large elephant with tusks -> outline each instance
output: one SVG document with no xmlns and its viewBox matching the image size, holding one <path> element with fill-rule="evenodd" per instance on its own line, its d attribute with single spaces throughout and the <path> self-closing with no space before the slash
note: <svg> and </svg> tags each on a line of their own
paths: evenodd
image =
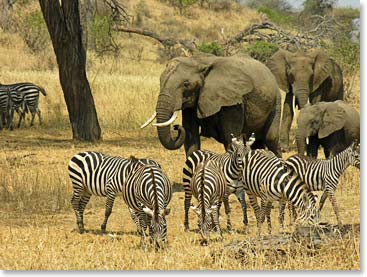
<svg viewBox="0 0 367 277">
<path fill-rule="evenodd" d="M 244 134 L 250 137 L 251 133 L 255 133 L 256 139 L 253 148 L 267 148 L 280 157 L 281 153 L 278 143 L 279 139 L 279 130 L 281 111 L 281 98 L 279 89 L 274 76 L 266 66 L 246 55 L 237 55 L 229 57 L 220 57 L 202 54 L 197 56 L 175 58 L 169 61 L 160 78 L 160 93 L 157 100 L 156 111 L 153 115 L 142 127 L 146 126 L 156 118 L 157 122 L 153 124 L 157 127 L 158 136 L 161 143 L 166 149 L 173 150 L 178 149 L 184 144 L 186 156 L 188 156 L 200 147 L 200 136 L 211 137 L 223 144 L 227 150 L 231 142 L 232 135 L 237 136 Z M 177 131 L 176 135 L 172 133 L 171 124 L 175 121 L 179 110 L 182 110 L 182 125 L 174 125 L 173 129 Z"/>
</svg>

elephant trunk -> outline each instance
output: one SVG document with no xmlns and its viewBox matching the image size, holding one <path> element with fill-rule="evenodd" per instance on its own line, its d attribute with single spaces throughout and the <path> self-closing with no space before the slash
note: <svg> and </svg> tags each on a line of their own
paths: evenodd
<svg viewBox="0 0 367 277">
<path fill-rule="evenodd" d="M 306 150 L 306 135 L 298 129 L 296 135 L 296 139 L 298 154 L 302 156 L 306 155 L 304 154 Z"/>
<path fill-rule="evenodd" d="M 170 150 L 174 150 L 178 149 L 183 145 L 185 138 L 185 131 L 183 127 L 179 125 L 174 126 L 175 130 L 178 130 L 178 134 L 177 138 L 173 138 L 171 132 L 171 125 L 161 127 L 157 127 L 158 136 L 161 143 L 166 149 Z M 160 94 L 158 100 L 156 109 L 157 117 L 157 123 L 161 123 L 166 122 L 171 118 L 174 111 L 174 104 L 172 97 L 164 94 Z"/>
<path fill-rule="evenodd" d="M 303 87 L 301 88 L 297 88 L 294 90 L 294 94 L 297 100 L 299 108 L 302 109 L 309 101 L 309 89 L 307 88 L 303 88 Z"/>
</svg>

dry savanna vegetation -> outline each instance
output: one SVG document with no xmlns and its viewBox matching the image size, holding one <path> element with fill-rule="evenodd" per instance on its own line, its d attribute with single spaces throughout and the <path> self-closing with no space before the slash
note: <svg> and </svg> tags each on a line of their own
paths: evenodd
<svg viewBox="0 0 367 277">
<path fill-rule="evenodd" d="M 159 46 L 148 39 L 129 35 L 121 35 L 122 53 L 117 57 L 112 55 L 100 57 L 92 51 L 88 52 L 88 77 L 92 90 L 101 127 L 103 131 L 103 141 L 97 144 L 72 142 L 67 112 L 58 78 L 57 67 L 49 40 L 40 52 L 31 52 L 20 34 L 0 31 L 0 83 L 11 83 L 29 81 L 43 86 L 47 92 L 47 97 L 40 96 L 40 107 L 43 118 L 43 125 L 39 127 L 37 117 L 35 127 L 29 128 L 29 120 L 15 131 L 3 130 L 0 135 L 0 268 L 4 270 L 75 270 L 79 269 L 122 270 L 199 270 L 203 269 L 254 270 L 288 269 L 293 270 L 360 270 L 360 236 L 358 227 L 343 235 L 336 233 L 330 238 L 325 239 L 318 248 L 312 250 L 300 243 L 277 252 L 261 251 L 248 251 L 240 258 L 229 251 L 225 246 L 236 241 L 250 240 L 256 236 L 256 222 L 253 210 L 249 207 L 249 233 L 243 232 L 241 207 L 235 197 L 231 195 L 233 233 L 224 232 L 224 241 L 220 242 L 214 237 L 207 247 L 201 246 L 195 213 L 190 212 L 190 232 L 183 232 L 183 211 L 184 192 L 175 190 L 170 206 L 172 212 L 168 217 L 168 248 L 158 252 L 151 249 L 145 253 L 141 248 L 136 228 L 121 197 L 117 198 L 107 228 L 107 235 L 102 235 L 99 229 L 104 217 L 105 199 L 93 197 L 86 208 L 84 219 L 87 232 L 81 236 L 77 231 L 75 215 L 70 204 L 72 189 L 67 170 L 68 161 L 76 153 L 87 150 L 92 150 L 125 157 L 132 155 L 154 159 L 160 163 L 177 190 L 180 186 L 185 155 L 184 150 L 168 151 L 161 146 L 152 125 L 140 131 L 139 126 L 152 114 L 159 91 L 159 76 L 165 65 L 158 61 L 157 50 Z M 146 13 L 144 19 L 153 27 L 164 33 L 182 32 L 182 36 L 190 36 L 195 32 L 219 35 L 221 26 L 234 34 L 250 23 L 259 21 L 261 16 L 254 11 L 244 7 L 220 13 L 193 8 L 183 16 L 163 3 L 153 0 L 145 0 Z M 349 167 L 340 180 L 336 195 L 343 224 L 357 226 L 360 222 L 360 183 L 359 170 Z M 321 215 L 321 221 L 336 225 L 336 218 L 328 199 Z M 224 146 L 210 139 L 203 139 L 203 148 L 222 153 Z M 278 204 L 274 203 L 272 214 L 273 234 L 278 235 Z M 359 107 L 359 79 L 358 75 L 352 90 L 354 106 Z M 129 1 L 130 11 L 137 11 L 138 1 Z M 37 4 L 31 3 L 24 13 L 39 9 Z M 221 211 L 221 227 L 225 228 L 224 211 Z M 293 227 L 287 226 L 285 232 L 293 232 Z M 284 158 L 296 152 L 294 147 Z M 215 25 L 209 24 L 215 17 Z"/>
</svg>

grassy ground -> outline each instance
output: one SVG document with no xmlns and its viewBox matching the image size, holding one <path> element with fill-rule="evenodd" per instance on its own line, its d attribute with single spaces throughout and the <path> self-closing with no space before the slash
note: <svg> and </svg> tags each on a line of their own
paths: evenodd
<svg viewBox="0 0 367 277">
<path fill-rule="evenodd" d="M 214 241 L 207 247 L 200 246 L 195 215 L 190 213 L 191 232 L 185 233 L 183 229 L 183 192 L 175 192 L 170 204 L 171 213 L 168 217 L 168 232 L 169 248 L 157 254 L 153 251 L 143 252 L 140 248 L 140 238 L 135 232 L 136 228 L 121 197 L 116 201 L 108 226 L 109 235 L 101 236 L 99 227 L 104 218 L 104 199 L 93 197 L 87 207 L 85 214 L 86 234 L 80 235 L 76 230 L 75 217 L 69 201 L 72 193 L 71 185 L 67 172 L 67 163 L 71 156 L 80 151 L 95 150 L 125 157 L 133 154 L 139 157 L 149 157 L 161 163 L 172 182 L 181 182 L 181 167 L 184 161 L 184 150 L 168 151 L 163 149 L 155 136 L 143 135 L 143 131 L 129 132 L 119 135 L 106 133 L 104 141 L 97 145 L 72 143 L 69 139 L 69 133 L 65 131 L 56 131 L 51 135 L 44 129 L 36 127 L 9 132 L 4 130 L 0 138 L 0 195 L 1 199 L 0 218 L 0 268 L 5 269 L 173 269 L 358 269 L 360 260 L 359 243 L 359 234 L 328 242 L 313 256 L 306 255 L 301 245 L 297 254 L 288 254 L 286 260 L 269 259 L 264 255 L 253 256 L 250 252 L 248 263 L 242 264 L 225 254 L 214 261 L 211 254 L 222 249 L 224 245 L 236 240 L 245 240 L 256 236 L 256 228 L 253 210 L 249 208 L 250 233 L 246 234 L 242 232 L 241 208 L 235 197 L 231 195 L 232 219 L 235 234 L 224 232 L 224 242 Z M 337 192 L 337 196 L 343 223 L 351 224 L 360 223 L 359 204 L 359 171 L 351 167 L 342 177 Z M 322 213 L 322 220 L 336 225 L 336 219 L 328 201 Z M 222 152 L 222 146 L 211 140 L 204 140 L 204 148 Z M 278 225 L 277 221 L 278 209 L 274 209 L 272 216 L 274 232 L 278 233 Z M 224 229 L 225 220 L 221 220 Z"/>
</svg>

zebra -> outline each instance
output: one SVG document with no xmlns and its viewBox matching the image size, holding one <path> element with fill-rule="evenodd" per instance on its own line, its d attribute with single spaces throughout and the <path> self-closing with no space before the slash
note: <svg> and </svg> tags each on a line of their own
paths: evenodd
<svg viewBox="0 0 367 277">
<path fill-rule="evenodd" d="M 282 203 L 288 201 L 300 210 L 301 214 L 299 219 L 304 222 L 317 223 L 316 200 L 315 196 L 308 190 L 304 182 L 299 178 L 297 174 L 292 174 L 287 168 L 284 161 L 271 152 L 261 149 L 256 150 L 252 150 L 245 155 L 244 160 L 244 167 L 242 177 L 243 188 L 248 195 L 250 203 L 254 210 L 257 222 L 258 236 L 261 234 L 261 227 L 266 217 L 268 225 L 268 233 L 271 233 L 272 230 L 270 214 L 273 201 L 278 201 Z M 282 227 L 284 216 L 284 211 L 280 210 L 279 220 Z M 261 200 L 261 209 L 259 206 L 257 200 L 258 196 Z"/>
<path fill-rule="evenodd" d="M 216 161 L 221 165 L 224 174 L 226 178 L 226 184 L 229 188 L 229 193 L 235 193 L 242 206 L 243 214 L 243 222 L 246 228 L 248 223 L 247 214 L 247 208 L 245 200 L 245 196 L 238 180 L 241 176 L 243 167 L 243 163 L 242 159 L 246 152 L 250 151 L 251 147 L 255 140 L 254 134 L 253 133 L 245 145 L 242 139 L 236 138 L 232 138 L 232 142 L 231 146 L 227 152 L 223 154 L 220 154 L 206 150 L 197 150 L 187 157 L 183 170 L 183 185 L 185 193 L 184 208 L 185 212 L 184 221 L 185 232 L 189 230 L 189 223 L 188 216 L 192 195 L 192 191 L 190 185 L 193 173 L 198 164 L 208 159 Z M 230 212 L 229 208 L 228 197 L 224 201 L 224 206 L 228 213 Z M 232 227 L 230 221 L 227 221 L 227 229 L 231 230 Z"/>
<path fill-rule="evenodd" d="M 7 88 L 3 88 L 0 84 L 0 117 L 1 115 L 0 122 L 0 132 L 3 128 L 3 124 L 4 126 L 6 124 L 6 120 L 8 120 L 9 101 L 9 91 Z"/>
<path fill-rule="evenodd" d="M 13 130 L 13 124 L 14 110 L 19 114 L 19 118 L 18 127 L 19 129 L 22 119 L 26 120 L 25 119 L 25 114 L 30 110 L 32 117 L 30 126 L 33 126 L 36 113 L 38 115 L 40 126 L 42 123 L 41 116 L 41 112 L 38 106 L 39 102 L 39 95 L 40 91 L 45 97 L 47 94 L 45 89 L 39 86 L 32 83 L 26 82 L 24 83 L 18 83 L 6 85 L 0 85 L 0 90 L 7 90 L 9 93 L 9 107 L 8 105 L 9 113 L 9 122 L 8 124 L 10 129 Z"/>
<path fill-rule="evenodd" d="M 191 190 L 194 196 L 198 201 L 197 207 L 191 205 L 191 208 L 198 214 L 198 223 L 199 231 L 202 237 L 202 244 L 207 244 L 208 240 L 208 235 L 213 226 L 221 238 L 223 239 L 221 230 L 219 224 L 219 211 L 222 201 L 227 198 L 227 204 L 228 202 L 228 188 L 226 185 L 226 179 L 219 163 L 213 160 L 205 160 L 197 165 L 193 173 L 190 184 Z M 226 206 L 227 222 L 230 222 L 229 213 L 229 208 Z"/>
<path fill-rule="evenodd" d="M 166 216 L 170 213 L 170 209 L 167 207 L 172 197 L 172 186 L 170 181 L 166 175 L 160 167 L 153 165 L 142 164 L 141 162 L 137 162 L 139 166 L 129 176 L 122 192 L 123 199 L 130 209 L 137 218 L 137 226 L 140 231 L 142 244 L 143 248 L 146 249 L 146 236 L 145 231 L 148 225 L 149 227 L 149 233 L 154 244 L 156 250 L 166 244 L 167 240 L 167 227 Z"/>
<path fill-rule="evenodd" d="M 71 203 L 76 216 L 79 233 L 84 233 L 83 212 L 92 195 L 106 197 L 105 213 L 105 217 L 101 227 L 102 234 L 106 232 L 106 227 L 109 216 L 110 216 L 116 195 L 122 194 L 124 186 L 130 174 L 141 164 L 151 164 L 160 167 L 158 163 L 152 160 L 146 159 L 139 159 L 137 163 L 136 158 L 132 156 L 128 159 L 108 155 L 98 152 L 89 151 L 75 154 L 70 160 L 68 166 L 69 176 L 71 180 L 73 188 L 73 194 L 71 199 Z M 134 220 L 134 214 L 131 215 Z"/>
<path fill-rule="evenodd" d="M 339 226 L 342 226 L 342 222 L 340 218 L 336 200 L 335 193 L 340 177 L 347 168 L 351 165 L 360 168 L 360 143 L 355 142 L 344 150 L 330 159 L 320 160 L 293 155 L 286 160 L 286 165 L 290 167 L 295 173 L 299 175 L 302 180 L 307 184 L 311 191 L 323 191 L 319 205 L 319 211 L 321 212 L 326 199 L 329 197 L 331 203 Z"/>
</svg>

